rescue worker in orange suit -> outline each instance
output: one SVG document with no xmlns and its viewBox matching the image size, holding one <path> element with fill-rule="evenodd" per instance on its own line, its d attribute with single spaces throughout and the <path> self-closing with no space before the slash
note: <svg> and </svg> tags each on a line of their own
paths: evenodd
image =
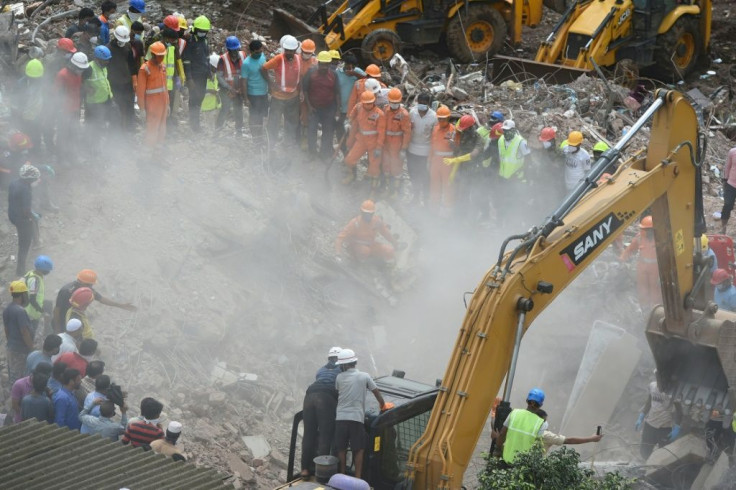
<svg viewBox="0 0 736 490">
<path fill-rule="evenodd" d="M 477 132 L 478 127 L 474 115 L 466 114 L 460 117 L 455 127 L 455 138 L 454 157 L 443 157 L 443 163 L 451 167 L 450 182 L 454 182 L 459 204 L 456 208 L 457 213 L 465 216 L 474 222 L 484 203 L 488 207 L 489 203 L 487 199 L 488 189 L 477 188 L 478 184 L 482 183 L 481 162 L 485 141 L 483 137 Z"/>
<path fill-rule="evenodd" d="M 140 110 L 144 111 L 146 124 L 145 133 L 145 144 L 150 147 L 163 143 L 166 136 L 166 120 L 169 114 L 169 97 L 165 67 L 163 61 L 166 54 L 166 48 L 162 42 L 155 42 L 150 46 L 151 58 L 142 65 L 138 73 L 138 80 L 136 93 Z"/>
<path fill-rule="evenodd" d="M 640 232 L 631 242 L 621 255 L 621 260 L 626 261 L 638 250 L 637 271 L 637 287 L 639 302 L 643 310 L 650 308 L 662 302 L 660 282 L 656 252 L 656 246 L 653 227 L 653 221 L 651 216 L 645 216 L 639 224 Z"/>
<path fill-rule="evenodd" d="M 389 189 L 389 179 L 391 183 L 391 197 L 396 198 L 399 192 L 406 153 L 411 140 L 412 133 L 411 122 L 408 111 L 402 105 L 402 92 L 397 88 L 392 88 L 388 93 L 389 104 L 385 109 L 386 127 L 382 167 L 387 193 Z"/>
<path fill-rule="evenodd" d="M 261 73 L 268 83 L 271 96 L 267 127 L 267 133 L 270 150 L 275 147 L 279 138 L 279 130 L 283 119 L 284 130 L 283 147 L 291 147 L 298 141 L 301 77 L 302 56 L 295 56 L 300 43 L 293 36 L 287 35 L 282 40 L 283 53 L 276 55 L 261 66 Z"/>
<path fill-rule="evenodd" d="M 350 114 L 352 110 L 361 100 L 361 94 L 366 91 L 365 82 L 370 79 L 378 80 L 382 88 L 386 88 L 386 85 L 381 80 L 381 72 L 379 67 L 375 64 L 371 64 L 366 67 L 365 73 L 367 77 L 356 81 L 354 85 L 348 100 L 347 113 Z"/>
<path fill-rule="evenodd" d="M 345 247 L 350 255 L 361 261 L 373 257 L 379 258 L 386 262 L 391 262 L 394 258 L 394 251 L 398 244 L 381 218 L 375 215 L 375 203 L 371 200 L 365 200 L 360 207 L 361 214 L 350 221 L 338 235 L 335 244 L 337 261 L 341 262 Z M 378 234 L 381 234 L 388 244 L 380 242 L 376 240 Z"/>
<path fill-rule="evenodd" d="M 354 108 L 349 116 L 349 124 L 355 135 L 355 141 L 344 160 L 349 172 L 342 184 L 347 185 L 354 181 L 357 174 L 357 163 L 363 155 L 367 153 L 369 165 L 366 175 L 371 178 L 372 193 L 376 191 L 380 182 L 380 169 L 385 136 L 386 119 L 384 113 L 375 106 L 376 97 L 371 91 L 365 91 L 361 96 L 361 103 Z"/>
<path fill-rule="evenodd" d="M 445 164 L 444 159 L 454 156 L 455 127 L 449 123 L 450 111 L 448 107 L 443 105 L 436 110 L 437 122 L 431 136 L 429 161 L 430 181 L 430 207 L 437 213 L 442 206 L 449 209 L 454 205 L 454 188 L 450 177 L 453 167 Z"/>
<path fill-rule="evenodd" d="M 299 132 L 302 149 L 306 149 L 304 143 L 308 143 L 308 127 L 310 110 L 306 99 L 307 95 L 304 89 L 304 79 L 308 71 L 312 68 L 317 66 L 318 61 L 315 55 L 316 45 L 312 39 L 306 39 L 300 44 L 301 58 L 300 75 L 302 91 L 300 95 L 300 121 Z"/>
</svg>

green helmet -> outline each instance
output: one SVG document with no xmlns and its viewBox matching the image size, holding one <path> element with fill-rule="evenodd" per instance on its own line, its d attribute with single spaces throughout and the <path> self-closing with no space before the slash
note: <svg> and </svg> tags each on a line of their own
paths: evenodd
<svg viewBox="0 0 736 490">
<path fill-rule="evenodd" d="M 32 78 L 39 78 L 43 76 L 44 72 L 44 67 L 41 61 L 37 59 L 31 59 L 26 65 L 25 69 L 25 73 L 27 77 Z"/>
<path fill-rule="evenodd" d="M 592 151 L 599 152 L 604 152 L 610 149 L 609 145 L 602 141 L 600 141 L 595 144 Z"/>
<path fill-rule="evenodd" d="M 200 30 L 205 31 L 209 31 L 211 28 L 211 24 L 209 19 L 205 16 L 199 16 L 194 20 L 193 25 L 194 28 Z"/>
</svg>

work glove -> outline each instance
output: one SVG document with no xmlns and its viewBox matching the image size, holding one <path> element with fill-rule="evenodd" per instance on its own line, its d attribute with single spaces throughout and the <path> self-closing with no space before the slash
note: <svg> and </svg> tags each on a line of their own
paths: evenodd
<svg viewBox="0 0 736 490">
<path fill-rule="evenodd" d="M 673 442 L 678 436 L 680 432 L 681 428 L 679 425 L 674 425 L 669 435 L 668 436 L 668 440 L 669 442 Z"/>
<path fill-rule="evenodd" d="M 469 161 L 471 158 L 470 154 L 466 154 L 456 157 L 451 157 L 443 158 L 443 163 L 448 166 L 457 164 Z"/>
<path fill-rule="evenodd" d="M 384 412 L 389 410 L 395 407 L 394 403 L 390 402 L 385 402 L 381 407 L 381 412 Z"/>
<path fill-rule="evenodd" d="M 382 154 L 382 149 L 378 148 L 376 148 L 373 153 L 375 158 L 380 158 Z"/>
<path fill-rule="evenodd" d="M 638 417 L 637 421 L 635 424 L 635 430 L 638 431 L 636 432 L 641 431 L 643 420 L 644 422 L 645 415 L 644 413 L 640 413 Z"/>
</svg>

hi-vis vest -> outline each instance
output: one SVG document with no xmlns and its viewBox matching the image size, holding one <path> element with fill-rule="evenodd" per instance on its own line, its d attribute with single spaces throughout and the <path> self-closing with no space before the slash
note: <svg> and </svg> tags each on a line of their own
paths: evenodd
<svg viewBox="0 0 736 490">
<path fill-rule="evenodd" d="M 38 274 L 33 270 L 30 270 L 24 277 L 24 282 L 28 285 L 30 279 L 35 278 L 38 288 L 36 295 L 36 303 L 43 309 L 43 305 L 45 297 L 45 283 L 42 275 Z M 35 307 L 31 302 L 25 308 L 28 315 L 31 320 L 39 320 L 43 314 L 43 310 L 38 310 Z"/>
<path fill-rule="evenodd" d="M 522 136 L 518 132 L 508 145 L 506 146 L 505 137 L 501 136 L 498 142 L 498 148 L 500 160 L 500 166 L 499 173 L 502 178 L 508 179 L 515 175 L 518 179 L 523 179 L 524 175 L 521 169 L 524 164 L 524 157 L 519 155 L 520 146 L 523 140 Z"/>
<path fill-rule="evenodd" d="M 176 46 L 170 44 L 167 48 L 163 63 L 165 67 L 166 72 L 167 86 L 167 91 L 172 91 L 174 87 L 174 81 L 173 81 L 175 73 Z"/>
<path fill-rule="evenodd" d="M 82 334 L 84 339 L 90 339 L 94 338 L 93 332 L 88 318 L 86 312 L 70 307 L 67 311 L 65 322 L 65 326 L 69 321 L 70 319 L 75 318 L 79 319 L 82 323 Z"/>
<path fill-rule="evenodd" d="M 221 108 L 222 104 L 218 92 L 219 88 L 218 86 L 218 82 L 216 77 L 211 77 L 207 79 L 206 88 L 207 93 L 206 93 L 201 106 L 201 111 L 204 112 L 212 111 Z"/>
<path fill-rule="evenodd" d="M 525 409 L 514 409 L 509 416 L 506 437 L 503 450 L 503 458 L 506 463 L 512 463 L 517 453 L 527 451 L 531 449 L 537 439 L 539 431 L 545 421 L 535 414 Z"/>
<path fill-rule="evenodd" d="M 85 82 L 86 85 L 91 88 L 91 91 L 86 94 L 86 102 L 90 104 L 98 104 L 106 102 L 113 96 L 107 76 L 107 68 L 100 67 L 96 61 L 90 62 L 91 75 Z"/>
<path fill-rule="evenodd" d="M 228 52 L 220 56 L 223 62 L 224 68 L 224 77 L 226 81 L 227 81 L 231 88 L 235 88 L 233 84 L 234 79 L 240 77 L 240 69 L 235 70 L 234 63 L 230 59 Z M 240 66 L 242 67 L 243 61 L 244 63 L 245 56 L 243 51 L 237 51 L 240 59 Z"/>
</svg>

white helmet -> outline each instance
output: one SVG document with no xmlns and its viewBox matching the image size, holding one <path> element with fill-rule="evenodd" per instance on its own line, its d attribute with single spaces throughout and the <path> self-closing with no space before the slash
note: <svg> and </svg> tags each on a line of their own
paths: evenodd
<svg viewBox="0 0 736 490">
<path fill-rule="evenodd" d="M 373 78 L 370 78 L 365 81 L 365 90 L 369 90 L 372 91 L 376 96 L 381 90 L 381 86 L 379 81 Z"/>
<path fill-rule="evenodd" d="M 284 50 L 295 50 L 299 48 L 299 43 L 295 37 L 290 35 L 287 35 L 282 38 L 281 43 Z"/>
<path fill-rule="evenodd" d="M 328 353 L 328 358 L 331 357 L 337 357 L 342 350 L 342 348 L 337 346 L 335 346 L 330 349 Z"/>
<path fill-rule="evenodd" d="M 71 59 L 71 63 L 76 67 L 83 70 L 89 68 L 89 64 L 87 56 L 83 52 L 77 51 L 72 55 Z"/>
<path fill-rule="evenodd" d="M 212 53 L 214 54 L 210 54 L 209 59 L 209 63 L 213 68 L 217 68 L 218 64 L 219 64 L 220 56 L 216 54 Z"/>
<path fill-rule="evenodd" d="M 348 364 L 352 363 L 357 362 L 358 358 L 356 356 L 355 352 L 351 349 L 341 349 L 337 357 L 338 357 L 336 364 L 340 365 L 344 364 Z"/>
<path fill-rule="evenodd" d="M 515 123 L 513 120 L 507 119 L 502 124 L 502 129 L 505 130 L 515 129 Z"/>
<path fill-rule="evenodd" d="M 115 38 L 119 41 L 125 43 L 130 41 L 130 31 L 125 25 L 121 25 L 116 27 L 113 33 Z"/>
</svg>

